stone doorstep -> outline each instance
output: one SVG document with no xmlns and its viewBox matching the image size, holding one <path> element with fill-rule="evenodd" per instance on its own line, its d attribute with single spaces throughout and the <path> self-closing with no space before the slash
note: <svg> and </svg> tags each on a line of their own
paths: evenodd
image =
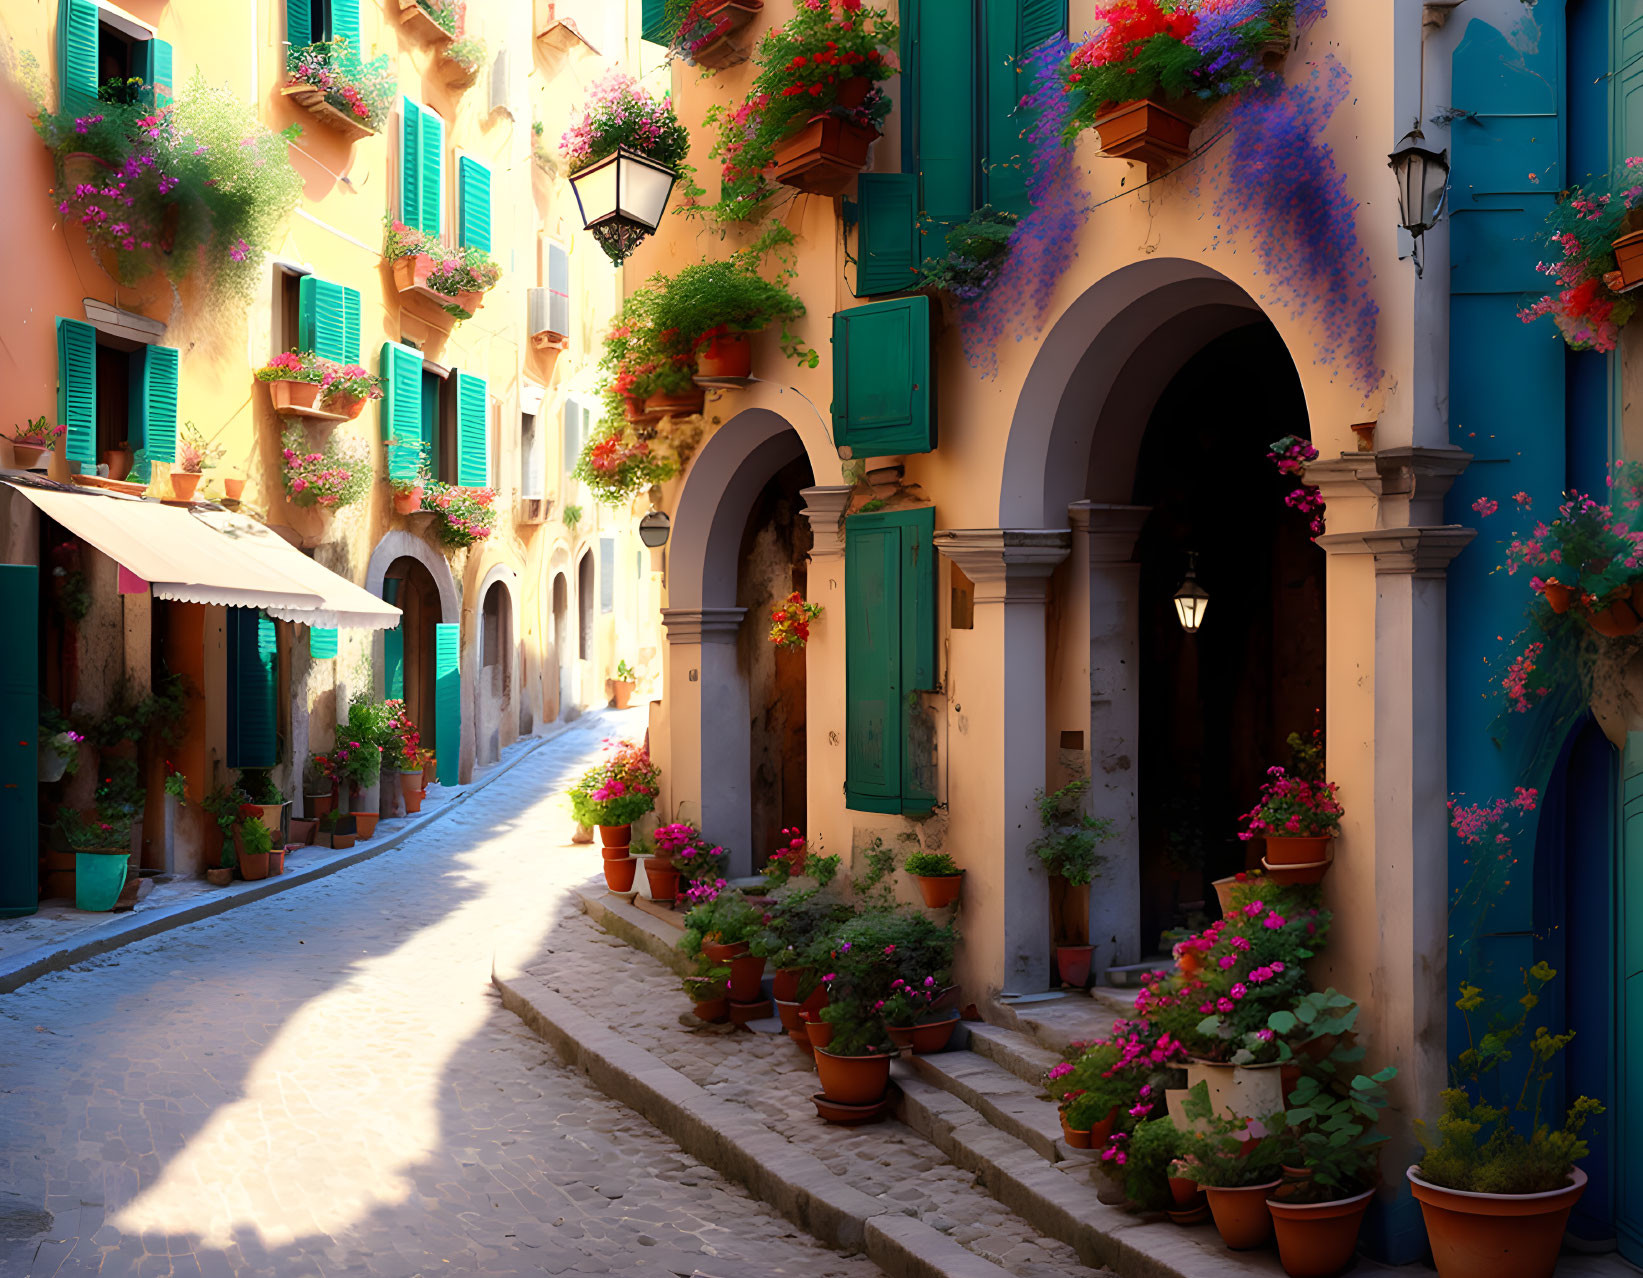
<svg viewBox="0 0 1643 1278">
<path fill-rule="evenodd" d="M 632 894 L 611 894 L 620 897 L 626 897 L 634 908 L 656 919 L 665 925 L 672 928 L 676 935 L 684 930 L 683 914 L 666 904 L 659 904 L 653 900 L 637 893 Z"/>
<path fill-rule="evenodd" d="M 1028 1037 L 1041 1047 L 1059 1055 L 1072 1041 L 1092 1041 L 1107 1036 L 1115 1020 L 1133 1012 L 1133 996 L 1121 1009 L 1112 1005 L 1104 996 L 1100 999 L 1081 993 L 1069 992 L 1049 999 L 1034 998 L 1030 1001 L 1012 1002 L 997 998 L 989 1000 L 986 1011 L 989 1021 L 1006 1029 L 1014 1030 Z"/>
<path fill-rule="evenodd" d="M 644 1116 L 690 1155 L 743 1186 L 826 1245 L 865 1254 L 893 1278 L 1010 1278 L 1009 1273 L 916 1218 L 901 1214 L 833 1175 L 814 1155 L 769 1130 L 740 1107 L 714 1097 L 643 1049 L 630 1043 L 527 974 L 496 969 L 492 977 L 505 1005 L 550 1044 L 564 1062 L 581 1070 L 607 1094 Z"/>
<path fill-rule="evenodd" d="M 641 908 L 624 894 L 609 892 L 601 873 L 573 890 L 583 911 L 590 919 L 628 944 L 652 956 L 683 976 L 694 973 L 695 964 L 676 949 L 681 929 Z"/>
<path fill-rule="evenodd" d="M 990 1060 L 1008 1070 L 1023 1082 L 1039 1087 L 1046 1073 L 1061 1060 L 1060 1054 L 1042 1047 L 1023 1034 L 982 1022 L 967 1023 L 969 1050 Z"/>
<path fill-rule="evenodd" d="M 893 1068 L 899 1082 L 904 1074 L 911 1074 L 962 1101 L 994 1127 L 1028 1146 L 1048 1162 L 1055 1163 L 1070 1158 L 1088 1158 L 1080 1151 L 1074 1151 L 1064 1143 L 1057 1108 L 1036 1085 L 1029 1084 L 1005 1068 L 974 1051 L 950 1051 L 924 1056 L 904 1056 Z"/>
</svg>

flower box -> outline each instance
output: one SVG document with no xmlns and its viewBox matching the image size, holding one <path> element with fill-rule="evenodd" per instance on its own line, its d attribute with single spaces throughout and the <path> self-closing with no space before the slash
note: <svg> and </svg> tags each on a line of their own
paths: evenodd
<svg viewBox="0 0 1643 1278">
<path fill-rule="evenodd" d="M 831 196 L 843 193 L 866 165 L 869 147 L 880 135 L 876 129 L 851 123 L 835 116 L 818 116 L 775 146 L 773 175 L 778 182 L 804 192 Z"/>
<path fill-rule="evenodd" d="M 749 57 L 751 43 L 748 39 L 735 38 L 763 9 L 763 0 L 701 0 L 693 15 L 698 22 L 710 25 L 693 39 L 684 42 L 683 55 L 697 66 L 717 70 L 741 63 Z"/>
<path fill-rule="evenodd" d="M 13 440 L 12 445 L 15 465 L 22 470 L 43 469 L 41 462 L 42 457 L 49 457 L 54 451 L 52 447 L 23 443 Z"/>
<path fill-rule="evenodd" d="M 459 304 L 459 296 L 442 293 L 428 285 L 427 281 L 438 265 L 433 258 L 426 254 L 418 253 L 394 259 L 392 265 L 395 288 L 403 296 L 407 295 L 421 298 L 435 305 L 443 312 L 449 307 Z"/>
<path fill-rule="evenodd" d="M 326 98 L 324 92 L 312 84 L 300 83 L 285 86 L 280 91 L 282 95 L 306 111 L 320 123 L 350 141 L 357 141 L 374 135 L 376 131 L 333 106 Z"/>
<path fill-rule="evenodd" d="M 424 486 L 420 484 L 406 491 L 394 490 L 392 498 L 395 513 L 402 516 L 411 515 L 420 509 L 424 493 Z"/>
<path fill-rule="evenodd" d="M 1643 229 L 1625 234 L 1612 242 L 1612 246 L 1616 259 L 1618 273 L 1621 277 L 1620 286 L 1614 291 L 1621 292 L 1643 284 Z"/>
<path fill-rule="evenodd" d="M 414 0 L 400 0 L 399 9 L 399 19 L 402 25 L 416 37 L 425 41 L 438 42 L 448 42 L 454 39 L 454 35 L 443 28 Z"/>
<path fill-rule="evenodd" d="M 751 333 L 723 333 L 713 338 L 698 351 L 696 379 L 699 383 L 722 379 L 745 379 L 751 377 Z"/>
<path fill-rule="evenodd" d="M 1095 120 L 1103 154 L 1146 163 L 1150 177 L 1156 177 L 1190 154 L 1193 122 L 1155 101 L 1145 99 L 1123 103 Z"/>
<path fill-rule="evenodd" d="M 94 474 L 79 474 L 71 476 L 72 482 L 80 486 L 102 489 L 122 494 L 141 497 L 146 494 L 148 485 L 144 482 L 119 480 L 108 478 Z"/>
<path fill-rule="evenodd" d="M 649 396 L 644 400 L 644 413 L 647 420 L 654 421 L 666 416 L 690 416 L 702 413 L 705 406 L 705 392 L 698 389 L 693 391 L 674 394 L 661 393 Z"/>
<path fill-rule="evenodd" d="M 294 416 L 336 421 L 345 420 L 344 416 L 321 407 L 323 389 L 318 383 L 287 380 L 267 382 L 274 411 L 282 415 Z"/>
</svg>

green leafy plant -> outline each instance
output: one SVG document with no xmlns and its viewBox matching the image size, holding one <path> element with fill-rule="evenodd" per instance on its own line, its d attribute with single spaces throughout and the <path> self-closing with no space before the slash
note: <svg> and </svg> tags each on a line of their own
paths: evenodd
<svg viewBox="0 0 1643 1278">
<path fill-rule="evenodd" d="M 157 682 L 150 693 L 139 696 L 131 682 L 122 676 L 116 683 L 104 708 L 99 714 L 77 714 L 75 725 L 94 746 L 102 750 L 128 742 L 141 742 L 149 738 L 169 743 L 174 742 L 186 708 L 186 686 L 180 674 L 168 673 Z"/>
<path fill-rule="evenodd" d="M 224 835 L 229 834 L 239 819 L 239 809 L 246 799 L 236 785 L 232 787 L 219 783 L 206 793 L 201 802 L 201 807 L 212 819 Z M 231 847 L 227 853 L 231 859 L 232 851 Z M 233 864 L 229 858 L 224 864 Z"/>
<path fill-rule="evenodd" d="M 1093 880 L 1103 859 L 1096 852 L 1096 848 L 1115 834 L 1112 822 L 1082 812 L 1082 801 L 1091 784 L 1087 777 L 1075 780 L 1053 793 L 1038 792 L 1036 796 L 1043 833 L 1028 846 L 1050 873 L 1061 876 L 1072 886 L 1088 886 Z"/>
<path fill-rule="evenodd" d="M 239 778 L 239 787 L 249 803 L 262 805 L 279 804 L 285 802 L 285 796 L 274 783 L 270 769 L 242 769 Z"/>
<path fill-rule="evenodd" d="M 676 168 L 689 152 L 689 132 L 678 119 L 669 96 L 656 99 L 637 80 L 623 72 L 614 69 L 591 86 L 586 108 L 561 137 L 561 153 L 572 175 L 623 148 L 641 155 L 664 167 Z"/>
<path fill-rule="evenodd" d="M 67 427 L 63 425 L 48 425 L 46 416 L 42 414 L 21 425 L 14 425 L 12 437 L 13 442 L 41 448 L 52 448 L 65 436 Z"/>
<path fill-rule="evenodd" d="M 1183 1135 L 1181 1154 L 1184 1176 L 1201 1185 L 1220 1188 L 1240 1188 L 1280 1180 L 1281 1170 L 1290 1149 L 1282 1113 L 1258 1121 L 1216 1113 L 1208 1095 L 1208 1083 L 1200 1081 L 1190 1091 L 1183 1105 L 1183 1115 L 1195 1126 Z"/>
<path fill-rule="evenodd" d="M 187 779 L 185 774 L 179 771 L 169 771 L 164 782 L 164 790 L 167 795 L 177 800 L 181 804 L 186 802 L 186 791 Z"/>
<path fill-rule="evenodd" d="M 580 506 L 572 504 L 565 506 L 562 512 L 562 519 L 567 529 L 574 530 L 580 523 L 583 517 L 583 511 Z"/>
<path fill-rule="evenodd" d="M 782 226 L 778 235 L 724 259 L 691 264 L 670 277 L 658 273 L 646 285 L 660 292 L 650 313 L 650 322 L 661 332 L 678 331 L 699 351 L 724 335 L 760 332 L 775 323 L 782 323 L 781 349 L 803 366 L 816 368 L 820 356 L 789 330 L 788 323 L 804 315 L 804 305 L 786 285 L 796 271 L 786 259 L 776 281 L 765 278 L 759 271 L 760 262 L 776 244 L 790 242 L 793 234 Z"/>
<path fill-rule="evenodd" d="M 1330 1086 L 1311 1074 L 1303 1075 L 1289 1099 L 1290 1107 L 1285 1115 L 1290 1140 L 1298 1147 L 1303 1164 L 1312 1174 L 1308 1179 L 1287 1181 L 1274 1195 L 1283 1201 L 1299 1203 L 1332 1201 L 1353 1196 L 1373 1187 L 1377 1174 L 1378 1147 L 1387 1139 L 1376 1127 L 1388 1103 L 1385 1086 L 1398 1072 L 1390 1065 L 1372 1075 L 1355 1074 Z"/>
<path fill-rule="evenodd" d="M 917 286 L 946 292 L 962 302 L 976 301 L 989 289 L 1008 257 L 1012 234 L 1019 219 L 1018 215 L 986 205 L 946 233 L 947 256 L 925 261 L 918 271 Z"/>
<path fill-rule="evenodd" d="M 317 450 L 309 446 L 300 426 L 287 427 L 282 437 L 282 478 L 287 496 L 296 506 L 341 509 L 360 501 L 369 490 L 371 475 L 370 458 L 363 445 L 356 441 L 335 435 Z"/>
<path fill-rule="evenodd" d="M 1514 1019 L 1499 1005 L 1490 1006 L 1481 989 L 1462 980 L 1457 1006 L 1467 1028 L 1468 1046 L 1455 1061 L 1454 1070 L 1460 1085 L 1442 1092 L 1443 1110 L 1433 1125 L 1416 1121 L 1416 1133 L 1425 1149 L 1417 1174 L 1434 1185 L 1465 1192 L 1519 1194 L 1547 1192 L 1565 1187 L 1575 1164 L 1590 1151 L 1581 1133 L 1587 1121 L 1605 1109 L 1596 1099 L 1582 1095 L 1570 1105 L 1559 1128 L 1543 1120 L 1541 1106 L 1545 1088 L 1553 1079 L 1552 1063 L 1574 1038 L 1574 1031 L 1552 1035 L 1543 1024 L 1529 1031 L 1529 1021 L 1545 987 L 1558 973 L 1541 961 L 1523 972 L 1523 991 Z M 1487 1082 L 1513 1057 L 1515 1047 L 1527 1038 L 1528 1061 L 1517 1097 L 1492 1106 L 1481 1099 Z M 1490 1013 L 1490 1027 L 1479 1037 L 1474 1027 L 1474 1015 L 1482 1010 Z"/>
<path fill-rule="evenodd" d="M 445 58 L 459 66 L 470 75 L 476 74 L 485 64 L 488 51 L 485 41 L 477 37 L 464 37 L 445 47 L 442 53 Z"/>
<path fill-rule="evenodd" d="M 700 957 L 704 942 L 729 945 L 752 941 L 763 926 L 763 913 L 742 894 L 733 890 L 725 890 L 689 909 L 684 918 L 684 930 L 677 944 L 678 949 L 688 957 Z"/>
<path fill-rule="evenodd" d="M 58 831 L 63 841 L 70 850 L 80 851 L 95 850 L 128 850 L 131 841 L 132 815 L 127 812 L 110 812 L 101 808 L 89 815 L 65 806 L 60 811 L 58 818 Z"/>
<path fill-rule="evenodd" d="M 268 854 L 272 849 L 272 833 L 259 817 L 247 814 L 242 811 L 242 819 L 234 826 L 235 852 L 243 851 L 248 857 Z"/>
<path fill-rule="evenodd" d="M 1172 1164 L 1181 1157 L 1187 1142 L 1168 1117 L 1157 1117 L 1140 1122 L 1131 1133 L 1114 1133 L 1115 1144 L 1108 1147 L 1115 1155 L 1107 1162 L 1109 1169 L 1115 1166 L 1127 1198 L 1139 1209 L 1149 1211 L 1164 1209 L 1171 1201 L 1168 1180 Z"/>
<path fill-rule="evenodd" d="M 828 1050 L 840 1055 L 866 1054 L 878 1050 L 885 1038 L 882 1010 L 884 1002 L 898 990 L 897 981 L 921 991 L 928 977 L 939 990 L 950 982 L 957 929 L 934 923 L 919 912 L 895 906 L 865 908 L 817 944 L 826 946 L 826 970 L 822 977 L 830 1001 L 821 1016 L 835 1026 L 835 1036 Z"/>
<path fill-rule="evenodd" d="M 399 91 L 389 56 L 381 55 L 366 61 L 348 40 L 340 38 L 290 49 L 287 55 L 288 85 L 309 84 L 322 92 L 326 103 L 359 125 L 380 133 Z"/>
<path fill-rule="evenodd" d="M 963 873 L 961 869 L 949 854 L 920 851 L 909 854 L 903 866 L 909 874 L 922 877 L 948 877 Z"/>
</svg>

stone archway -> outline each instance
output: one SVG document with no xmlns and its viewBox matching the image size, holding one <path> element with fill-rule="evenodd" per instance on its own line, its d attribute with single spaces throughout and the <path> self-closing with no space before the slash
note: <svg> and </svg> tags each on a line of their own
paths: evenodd
<svg viewBox="0 0 1643 1278">
<path fill-rule="evenodd" d="M 498 761 L 502 747 L 518 736 L 519 645 L 517 639 L 518 597 L 518 574 L 510 565 L 498 563 L 483 577 L 477 592 L 476 672 L 473 711 L 476 764 L 482 766 Z"/>
<path fill-rule="evenodd" d="M 712 839 L 731 850 L 731 872 L 741 876 L 752 871 L 751 707 L 746 663 L 738 656 L 738 642 L 748 610 L 737 602 L 743 540 L 760 493 L 786 468 L 806 460 L 804 442 L 784 417 L 767 409 L 750 409 L 736 415 L 719 428 L 692 460 L 675 511 L 669 557 L 669 606 L 662 610 L 668 645 L 665 660 L 671 764 L 665 783 L 669 818 L 695 820 Z"/>
</svg>

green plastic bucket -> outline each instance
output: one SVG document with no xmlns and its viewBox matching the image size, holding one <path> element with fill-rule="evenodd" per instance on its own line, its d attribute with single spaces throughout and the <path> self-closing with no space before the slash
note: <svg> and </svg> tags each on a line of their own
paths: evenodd
<svg viewBox="0 0 1643 1278">
<path fill-rule="evenodd" d="M 129 863 L 129 851 L 112 852 L 76 851 L 75 904 L 79 910 L 95 912 L 108 912 L 112 910 L 125 884 Z"/>
</svg>

